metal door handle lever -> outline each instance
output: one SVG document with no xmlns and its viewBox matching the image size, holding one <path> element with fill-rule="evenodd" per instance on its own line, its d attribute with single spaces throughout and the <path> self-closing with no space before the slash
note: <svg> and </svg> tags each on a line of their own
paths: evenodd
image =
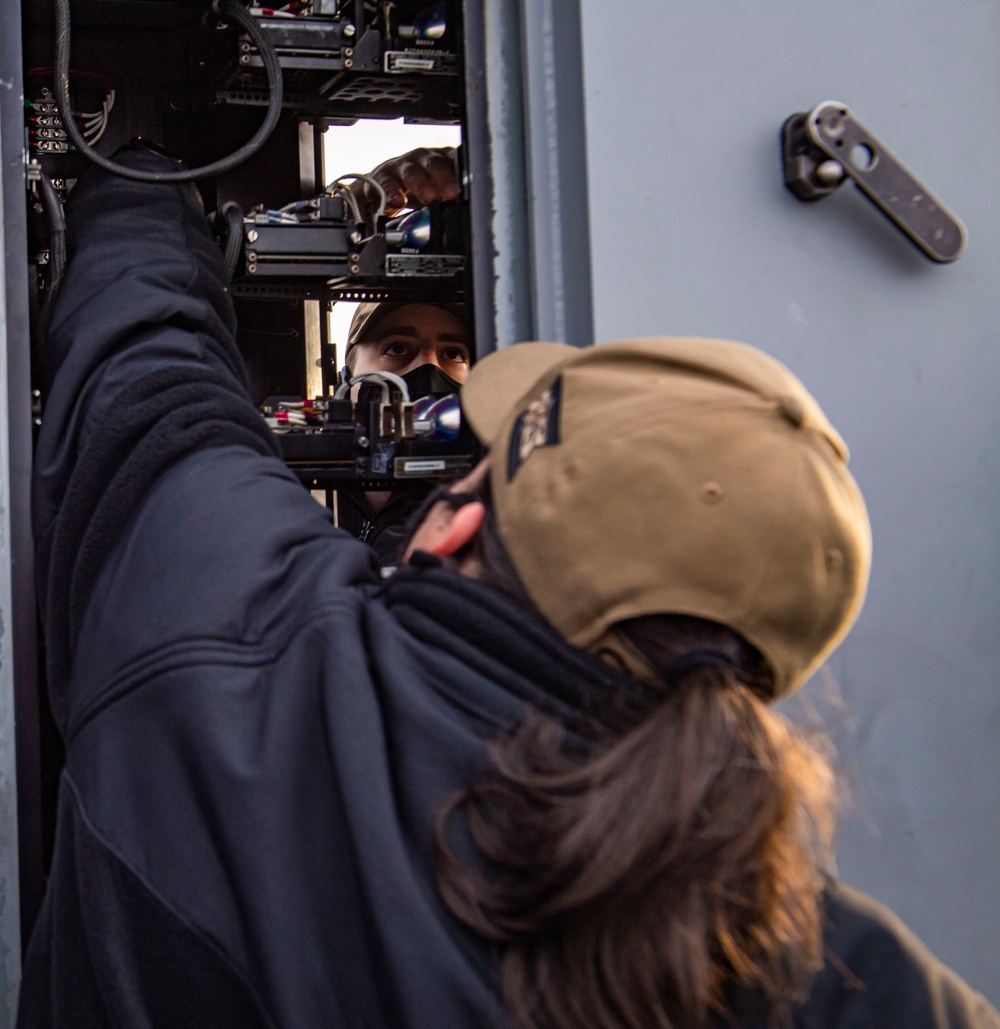
<svg viewBox="0 0 1000 1029">
<path fill-rule="evenodd" d="M 909 238 L 932 260 L 943 263 L 953 262 L 962 254 L 967 238 L 965 227 L 884 145 L 855 118 L 847 106 L 833 101 L 825 101 L 809 112 L 794 114 L 784 122 L 782 134 L 785 186 L 802 201 L 815 201 L 827 196 L 848 178 Z"/>
</svg>

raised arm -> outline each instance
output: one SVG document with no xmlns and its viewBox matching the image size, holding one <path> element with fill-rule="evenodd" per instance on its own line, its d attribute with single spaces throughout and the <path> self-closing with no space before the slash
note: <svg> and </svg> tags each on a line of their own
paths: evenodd
<svg viewBox="0 0 1000 1029">
<path fill-rule="evenodd" d="M 68 205 L 68 266 L 43 354 L 45 403 L 36 457 L 33 503 L 39 595 L 49 658 L 49 684 L 57 722 L 64 725 L 73 656 L 98 577 L 135 522 L 151 492 L 180 464 L 211 449 L 230 448 L 242 474 L 249 463 L 264 461 L 267 471 L 242 491 L 241 502 L 251 511 L 263 506 L 256 494 L 267 492 L 267 505 L 287 503 L 312 526 L 320 511 L 277 458 L 277 445 L 246 392 L 242 362 L 235 343 L 233 306 L 223 281 L 220 254 L 209 232 L 198 195 L 194 187 L 130 182 L 101 171 L 90 171 L 75 186 Z M 221 598 L 243 605 L 275 536 L 264 534 L 274 515 L 257 527 L 227 494 L 228 482 L 210 481 L 206 473 L 156 503 L 172 505 L 178 517 L 199 507 L 214 531 L 233 521 L 224 543 L 245 556 L 246 569 L 234 568 Z M 151 551 L 146 575 L 155 575 L 185 600 L 167 628 L 187 617 L 228 617 L 222 600 L 199 614 L 199 600 L 214 552 L 197 552 L 208 533 L 194 531 L 188 540 L 165 540 Z M 118 158 L 136 166 L 162 170 L 173 162 L 135 143 Z M 138 624 L 146 614 L 148 595 L 163 583 L 137 584 L 134 609 L 123 614 Z M 182 546 L 192 556 L 178 568 L 176 552 Z"/>
</svg>

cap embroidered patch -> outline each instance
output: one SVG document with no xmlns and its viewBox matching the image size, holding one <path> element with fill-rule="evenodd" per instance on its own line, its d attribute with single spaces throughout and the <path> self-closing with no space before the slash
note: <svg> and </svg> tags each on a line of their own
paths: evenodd
<svg viewBox="0 0 1000 1029">
<path fill-rule="evenodd" d="M 555 382 L 533 400 L 519 416 L 511 433 L 508 460 L 508 481 L 512 479 L 518 470 L 536 448 L 555 444 L 559 442 L 559 409 L 561 386 L 561 378 L 557 378 Z"/>
</svg>

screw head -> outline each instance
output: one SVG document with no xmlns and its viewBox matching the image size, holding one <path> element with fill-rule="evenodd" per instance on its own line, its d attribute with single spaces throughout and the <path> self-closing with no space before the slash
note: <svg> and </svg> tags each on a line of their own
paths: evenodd
<svg viewBox="0 0 1000 1029">
<path fill-rule="evenodd" d="M 839 114 L 831 114 L 825 120 L 821 118 L 818 123 L 822 132 L 829 138 L 835 139 L 843 134 L 845 127 L 845 118 Z"/>
<path fill-rule="evenodd" d="M 253 243 L 257 241 L 259 235 L 257 229 L 251 229 L 247 231 L 246 236 L 248 242 Z"/>
<path fill-rule="evenodd" d="M 831 187 L 839 185 L 845 177 L 845 168 L 837 161 L 830 159 L 819 164 L 815 171 L 815 177 L 820 184 L 827 187 Z"/>
</svg>

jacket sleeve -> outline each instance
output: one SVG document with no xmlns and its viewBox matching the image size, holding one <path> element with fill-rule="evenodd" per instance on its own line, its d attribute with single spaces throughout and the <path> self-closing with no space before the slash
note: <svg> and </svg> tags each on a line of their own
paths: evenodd
<svg viewBox="0 0 1000 1029">
<path fill-rule="evenodd" d="M 36 454 L 33 500 L 38 592 L 48 652 L 49 689 L 56 721 L 65 733 L 68 683 L 81 626 L 107 558 L 122 543 L 151 491 L 173 468 L 226 447 L 265 465 L 307 520 L 323 513 L 280 463 L 275 441 L 248 396 L 242 362 L 235 343 L 233 306 L 223 280 L 221 253 L 211 237 L 197 191 L 190 185 L 137 183 L 93 168 L 81 177 L 67 203 L 67 269 L 42 355 L 44 410 Z M 155 171 L 174 170 L 177 164 L 135 143 L 116 158 L 123 163 Z M 171 570 L 178 595 L 199 590 L 195 555 L 187 565 Z M 190 485 L 191 491 L 208 489 L 203 482 Z M 213 487 L 226 492 L 225 479 Z"/>
<path fill-rule="evenodd" d="M 939 961 L 891 911 L 864 894 L 831 879 L 825 893 L 825 965 L 812 984 L 807 1002 L 794 1021 L 798 1029 L 1000 1029 L 1000 1016 L 990 1003 Z"/>
</svg>

